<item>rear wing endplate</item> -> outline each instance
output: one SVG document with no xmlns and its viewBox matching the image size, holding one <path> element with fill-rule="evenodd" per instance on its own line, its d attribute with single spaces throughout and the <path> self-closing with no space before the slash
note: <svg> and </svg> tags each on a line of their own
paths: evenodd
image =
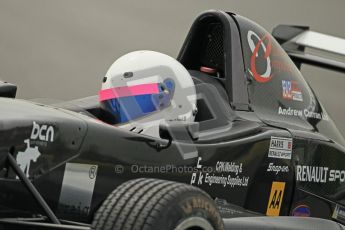
<svg viewBox="0 0 345 230">
<path fill-rule="evenodd" d="M 284 25 L 280 25 L 273 29 L 272 34 L 275 38 L 280 44 L 299 68 L 303 63 L 321 67 L 324 68 L 345 73 L 345 43 L 345 39 L 312 31 L 309 30 L 309 27 Z M 310 48 L 320 52 L 316 52 L 316 54 L 307 54 L 305 51 L 306 48 Z M 328 57 L 324 57 L 321 53 L 325 53 L 327 56 L 332 55 L 332 58 Z M 343 62 L 336 59 L 343 59 Z M 333 57 L 333 56 L 337 58 L 335 59 Z"/>
</svg>

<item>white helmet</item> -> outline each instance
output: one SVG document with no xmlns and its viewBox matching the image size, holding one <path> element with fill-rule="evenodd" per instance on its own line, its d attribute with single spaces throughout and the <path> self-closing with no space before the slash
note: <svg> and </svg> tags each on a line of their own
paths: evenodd
<svg viewBox="0 0 345 230">
<path fill-rule="evenodd" d="M 135 51 L 121 57 L 112 64 L 103 80 L 102 89 L 99 93 L 99 98 L 102 108 L 110 115 L 112 119 L 111 123 L 135 132 L 157 137 L 159 136 L 159 124 L 167 120 L 173 120 L 194 121 L 196 113 L 196 95 L 194 83 L 189 73 L 178 61 L 167 55 L 152 51 Z"/>
</svg>

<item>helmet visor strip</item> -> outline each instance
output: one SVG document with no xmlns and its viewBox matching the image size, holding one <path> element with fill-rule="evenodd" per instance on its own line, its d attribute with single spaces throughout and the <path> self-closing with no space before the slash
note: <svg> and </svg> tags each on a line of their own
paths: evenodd
<svg viewBox="0 0 345 230">
<path fill-rule="evenodd" d="M 168 107 L 171 105 L 171 101 L 174 91 L 174 82 L 170 79 L 168 79 L 162 83 L 157 83 L 143 84 L 131 86 L 118 87 L 102 90 L 99 93 L 99 99 L 105 106 L 107 110 L 113 114 L 116 119 L 116 123 L 123 123 L 131 121 Z"/>
</svg>

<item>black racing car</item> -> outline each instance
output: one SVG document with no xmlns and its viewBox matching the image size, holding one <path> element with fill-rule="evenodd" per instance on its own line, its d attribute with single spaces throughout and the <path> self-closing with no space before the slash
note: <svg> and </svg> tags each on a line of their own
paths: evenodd
<svg viewBox="0 0 345 230">
<path fill-rule="evenodd" d="M 341 229 L 345 219 L 345 141 L 298 69 L 303 62 L 343 72 L 345 68 L 343 63 L 304 53 L 310 31 L 306 27 L 280 26 L 275 29 L 272 36 L 257 24 L 236 14 L 219 11 L 208 11 L 201 14 L 194 22 L 177 59 L 188 69 L 195 82 L 198 111 L 195 122 L 172 121 L 160 126 L 160 139 L 146 136 L 136 131 L 127 131 L 108 124 L 106 115 L 100 107 L 96 96 L 85 98 L 64 103 L 47 105 L 38 102 L 15 99 L 16 86 L 3 82 L 0 87 L 0 223 L 0 229 L 185 229 Z M 269 218 L 264 216 L 293 216 L 314 218 L 281 217 Z M 321 49 L 332 52 L 326 47 L 319 44 Z M 333 52 L 342 53 L 341 47 Z"/>
</svg>

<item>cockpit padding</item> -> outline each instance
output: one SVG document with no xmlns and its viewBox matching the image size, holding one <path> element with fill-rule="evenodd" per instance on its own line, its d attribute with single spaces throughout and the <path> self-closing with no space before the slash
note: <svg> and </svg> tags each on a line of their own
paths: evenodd
<svg viewBox="0 0 345 230">
<path fill-rule="evenodd" d="M 230 125 L 232 120 L 234 119 L 235 115 L 231 109 L 229 104 L 221 95 L 218 90 L 214 85 L 206 83 L 200 83 L 196 84 L 197 100 L 197 104 L 198 112 L 195 121 L 200 122 L 199 126 L 200 132 L 207 130 L 213 130 L 217 128 L 225 128 Z"/>
<path fill-rule="evenodd" d="M 217 90 L 221 96 L 225 101 L 229 102 L 228 95 L 225 88 L 224 84 L 224 80 L 206 74 L 199 71 L 191 70 L 189 72 L 192 77 L 195 84 L 196 85 L 201 83 L 205 83 L 210 84 L 216 87 Z"/>
</svg>

